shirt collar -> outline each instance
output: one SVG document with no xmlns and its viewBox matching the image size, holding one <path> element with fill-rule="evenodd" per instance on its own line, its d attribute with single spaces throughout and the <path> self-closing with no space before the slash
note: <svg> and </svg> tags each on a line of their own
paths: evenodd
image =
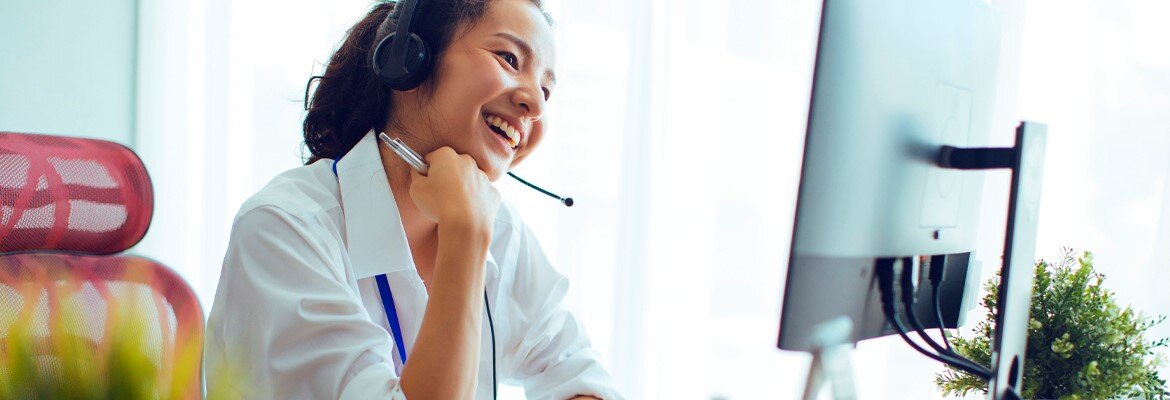
<svg viewBox="0 0 1170 400">
<path fill-rule="evenodd" d="M 346 237 L 346 245 L 356 280 L 388 273 L 416 269 L 403 227 L 400 215 L 381 160 L 375 132 L 371 130 L 341 159 L 335 164 L 340 191 Z M 499 268 L 490 250 L 487 255 L 487 267 L 495 276 L 499 276 Z"/>
</svg>

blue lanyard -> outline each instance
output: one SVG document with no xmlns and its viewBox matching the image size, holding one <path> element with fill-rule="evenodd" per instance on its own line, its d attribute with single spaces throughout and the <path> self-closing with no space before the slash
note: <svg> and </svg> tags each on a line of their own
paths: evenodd
<svg viewBox="0 0 1170 400">
<path fill-rule="evenodd" d="M 387 278 L 385 274 L 376 276 L 379 293 L 390 327 L 401 362 L 405 365 L 407 358 L 402 332 L 393 297 Z M 332 166 L 333 173 L 337 178 L 337 161 L 335 160 Z"/>
<path fill-rule="evenodd" d="M 394 301 L 386 275 L 384 274 L 376 276 L 377 282 L 381 299 L 395 342 L 402 364 L 405 365 L 407 358 L 401 329 Z"/>
</svg>

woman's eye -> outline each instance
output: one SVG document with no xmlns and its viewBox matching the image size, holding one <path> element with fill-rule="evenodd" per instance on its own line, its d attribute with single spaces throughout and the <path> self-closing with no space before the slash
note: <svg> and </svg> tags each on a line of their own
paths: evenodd
<svg viewBox="0 0 1170 400">
<path fill-rule="evenodd" d="M 503 51 L 496 54 L 503 58 L 505 62 L 509 64 L 513 69 L 518 69 L 518 58 L 514 54 L 509 52 Z"/>
<path fill-rule="evenodd" d="M 548 101 L 551 95 L 551 93 L 549 89 L 545 87 L 542 87 L 542 89 L 544 96 L 544 100 L 547 101 Z"/>
</svg>

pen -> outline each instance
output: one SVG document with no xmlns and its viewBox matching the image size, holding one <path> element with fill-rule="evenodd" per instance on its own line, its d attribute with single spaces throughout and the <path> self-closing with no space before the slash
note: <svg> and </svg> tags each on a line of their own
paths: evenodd
<svg viewBox="0 0 1170 400">
<path fill-rule="evenodd" d="M 422 157 L 398 138 L 391 138 L 385 132 L 380 132 L 377 137 L 408 164 L 423 175 L 427 175 L 428 171 L 428 165 Z"/>
</svg>

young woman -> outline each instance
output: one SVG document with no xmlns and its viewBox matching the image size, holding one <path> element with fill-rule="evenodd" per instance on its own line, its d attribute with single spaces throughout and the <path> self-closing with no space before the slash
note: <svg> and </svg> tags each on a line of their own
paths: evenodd
<svg viewBox="0 0 1170 400">
<path fill-rule="evenodd" d="M 381 82 L 371 66 L 373 48 L 398 27 L 397 11 L 391 3 L 377 5 L 353 28 L 331 59 L 316 90 L 304 126 L 305 143 L 312 154 L 309 164 L 282 174 L 244 204 L 236 218 L 207 329 L 205 363 L 209 391 L 258 398 L 328 398 L 493 399 L 497 381 L 523 384 L 529 399 L 620 399 L 606 371 L 600 366 L 580 323 L 559 305 L 567 289 L 567 280 L 553 269 L 530 231 L 490 184 L 534 151 L 545 133 L 542 118 L 555 85 L 555 49 L 550 23 L 538 0 L 421 0 L 410 27 L 434 53 L 433 69 L 415 89 L 392 90 Z M 430 166 L 426 175 L 420 174 L 376 139 L 379 131 L 398 138 L 423 155 Z"/>
</svg>

